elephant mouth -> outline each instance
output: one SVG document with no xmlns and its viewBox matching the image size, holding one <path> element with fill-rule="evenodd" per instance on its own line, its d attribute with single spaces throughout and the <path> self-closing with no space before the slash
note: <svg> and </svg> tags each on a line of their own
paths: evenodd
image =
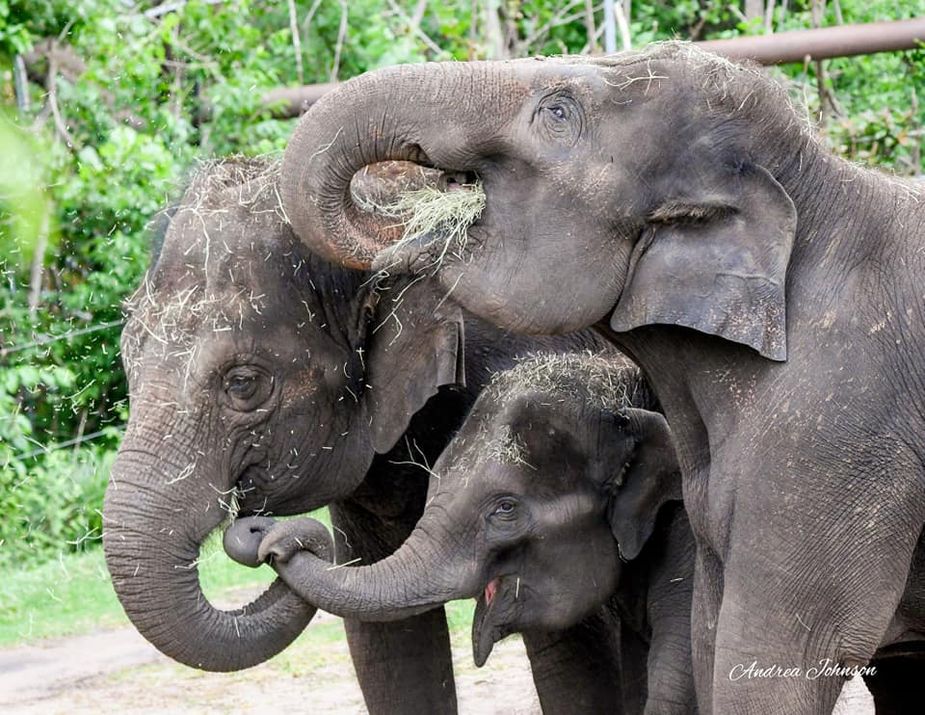
<svg viewBox="0 0 925 715">
<path fill-rule="evenodd" d="M 477 234 L 480 219 L 487 200 L 480 178 L 476 173 L 468 171 L 439 170 L 439 175 L 425 189 L 406 194 L 396 205 L 395 217 L 400 217 L 403 234 L 401 238 L 379 251 L 371 263 L 372 271 L 394 273 L 422 273 L 432 269 L 435 273 L 447 260 L 465 261 L 478 243 Z"/>
<path fill-rule="evenodd" d="M 495 643 L 517 631 L 516 623 L 529 595 L 529 590 L 518 575 L 511 574 L 497 577 L 488 582 L 482 593 L 478 598 L 473 619 L 472 634 L 473 655 L 476 667 L 482 667 L 490 655 Z"/>
</svg>

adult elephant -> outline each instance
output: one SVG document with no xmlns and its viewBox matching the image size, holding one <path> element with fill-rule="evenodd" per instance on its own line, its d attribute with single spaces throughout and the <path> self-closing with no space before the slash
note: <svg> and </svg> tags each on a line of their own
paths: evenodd
<svg viewBox="0 0 925 715">
<path fill-rule="evenodd" d="M 121 345 L 131 393 L 129 422 L 106 494 L 104 546 L 116 593 L 133 623 L 154 646 L 178 661 L 206 670 L 231 671 L 260 663 L 289 645 L 316 612 L 279 581 L 246 608 L 228 612 L 214 608 L 201 593 L 196 565 L 201 544 L 231 513 L 297 515 L 330 503 L 343 557 L 374 561 L 389 555 L 411 531 L 425 503 L 428 471 L 489 376 L 521 354 L 543 348 L 601 348 L 590 334 L 545 342 L 519 338 L 463 315 L 442 291 L 418 280 L 376 282 L 370 274 L 332 265 L 305 248 L 292 233 L 278 200 L 278 162 L 229 160 L 202 168 L 170 220 L 159 255 L 131 302 Z M 348 640 L 366 700 L 371 712 L 456 712 L 447 627 L 442 611 L 437 611 L 394 624 L 347 623 Z M 400 188 L 407 183 L 400 173 L 367 182 L 369 191 Z"/>
<path fill-rule="evenodd" d="M 848 671 L 872 662 L 878 670 L 868 681 L 882 710 L 916 704 L 925 664 L 909 657 L 925 639 L 925 593 L 920 576 L 925 499 L 925 328 L 923 324 L 925 205 L 921 188 L 838 160 L 813 134 L 782 88 L 751 67 L 736 65 L 679 42 L 610 57 L 404 66 L 368 74 L 327 95 L 301 122 L 284 157 L 282 195 L 295 230 L 306 243 L 345 264 L 406 270 L 429 265 L 460 304 L 498 325 L 529 333 L 563 332 L 595 324 L 639 362 L 655 389 L 677 440 L 687 507 L 698 546 L 693 619 L 695 673 L 701 710 L 714 713 L 829 713 Z M 364 163 L 405 158 L 446 170 L 475 172 L 483 183 L 488 205 L 464 241 L 448 250 L 442 236 L 387 245 L 358 222 L 345 186 Z M 801 669 L 798 677 L 730 677 L 753 663 L 759 668 Z"/>
</svg>

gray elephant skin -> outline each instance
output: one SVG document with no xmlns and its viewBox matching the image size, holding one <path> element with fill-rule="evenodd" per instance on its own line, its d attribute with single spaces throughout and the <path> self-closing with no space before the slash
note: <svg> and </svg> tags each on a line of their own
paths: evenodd
<svg viewBox="0 0 925 715">
<path fill-rule="evenodd" d="M 240 159 L 205 166 L 197 174 L 169 222 L 158 257 L 131 302 L 121 347 L 130 387 L 130 419 L 106 493 L 104 547 L 116 592 L 134 626 L 155 646 L 179 662 L 207 670 L 230 671 L 260 663 L 286 647 L 306 626 L 316 610 L 278 581 L 248 607 L 228 612 L 214 608 L 202 594 L 196 564 L 202 542 L 234 512 L 242 514 L 300 514 L 330 503 L 341 556 L 372 562 L 389 555 L 409 534 L 422 508 L 427 487 L 426 465 L 434 462 L 487 378 L 519 354 L 546 347 L 596 348 L 594 337 L 571 337 L 553 342 L 520 338 L 463 315 L 440 288 L 412 279 L 377 284 L 369 273 L 340 268 L 313 255 L 292 234 L 278 200 L 278 163 Z M 439 609 L 395 624 L 347 623 L 348 641 L 367 704 L 372 712 L 456 712 L 456 701 L 445 616 Z"/>
<path fill-rule="evenodd" d="M 925 198 L 921 185 L 881 175 L 834 157 L 792 105 L 785 90 L 756 68 L 731 63 L 679 42 L 608 57 L 541 59 L 493 63 L 440 63 L 383 69 L 347 83 L 317 104 L 301 121 L 285 154 L 281 192 L 295 231 L 305 242 L 338 261 L 405 271 L 428 265 L 461 305 L 499 326 L 530 333 L 560 332 L 596 325 L 641 366 L 663 406 L 677 446 L 686 507 L 697 546 L 692 624 L 695 683 L 702 713 L 830 713 L 846 676 L 869 664 L 877 668 L 865 677 L 881 712 L 905 712 L 918 707 L 925 670 L 925 587 L 922 576 L 925 511 L 925 284 Z M 473 173 L 481 180 L 488 204 L 463 244 L 447 252 L 444 237 L 388 244 L 356 222 L 342 182 L 365 163 L 404 158 L 447 171 Z M 751 664 L 791 671 L 790 677 L 730 677 Z"/>
<path fill-rule="evenodd" d="M 494 643 L 512 632 L 523 632 L 529 653 L 548 648 L 555 634 L 572 631 L 586 666 L 575 675 L 593 685 L 577 689 L 575 679 L 534 667 L 534 680 L 540 688 L 551 675 L 564 685 L 555 695 L 547 688 L 542 710 L 549 713 L 691 713 L 696 711 L 690 649 L 690 613 L 695 544 L 681 502 L 681 478 L 668 427 L 638 369 L 625 360 L 571 355 L 535 356 L 496 376 L 479 397 L 461 429 L 434 466 L 427 503 L 417 528 L 392 556 L 370 566 L 332 569 L 324 557 L 325 527 L 311 518 L 279 522 L 239 520 L 228 531 L 245 530 L 262 538 L 251 540 L 251 560 L 269 559 L 285 582 L 306 600 L 341 616 L 368 619 L 400 618 L 454 599 L 477 597 L 472 636 L 476 665 L 485 664 Z"/>
</svg>

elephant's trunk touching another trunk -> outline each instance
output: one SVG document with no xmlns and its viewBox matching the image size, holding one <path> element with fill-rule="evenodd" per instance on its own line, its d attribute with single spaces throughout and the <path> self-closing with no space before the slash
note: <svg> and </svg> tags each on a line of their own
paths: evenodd
<svg viewBox="0 0 925 715">
<path fill-rule="evenodd" d="M 333 565 L 312 553 L 317 544 L 330 540 L 325 527 L 315 520 L 306 518 L 284 522 L 268 535 L 260 547 L 260 557 L 274 556 L 274 566 L 283 580 L 298 594 L 321 609 L 345 617 L 368 621 L 387 621 L 403 619 L 422 613 L 452 600 L 474 596 L 478 588 L 477 573 L 469 573 L 459 558 L 441 558 L 447 555 L 435 547 L 441 541 L 434 538 L 434 524 L 427 525 L 425 517 L 400 548 L 391 556 L 368 566 Z"/>
<path fill-rule="evenodd" d="M 401 238 L 401 225 L 363 212 L 353 203 L 350 193 L 351 178 L 366 165 L 391 160 L 406 160 L 456 171 L 476 170 L 472 157 L 487 154 L 497 130 L 517 107 L 526 88 L 504 80 L 504 74 L 490 63 L 466 63 L 466 67 L 443 63 L 389 68 L 347 82 L 314 106 L 297 127 L 285 153 L 282 170 L 281 191 L 286 212 L 296 233 L 313 250 L 339 263 L 365 269 L 382 249 Z M 479 96 L 486 97 L 480 111 L 465 110 L 448 115 L 448 108 L 474 94 L 473 87 L 480 87 Z"/>
<path fill-rule="evenodd" d="M 130 619 L 146 639 L 171 658 L 190 666 L 211 671 L 234 671 L 262 663 L 288 646 L 304 630 L 316 611 L 278 580 L 254 602 L 238 610 L 224 611 L 212 606 L 201 591 L 197 565 L 201 543 L 221 522 L 224 515 L 208 480 L 187 479 L 171 484 L 164 461 L 152 466 L 155 457 L 147 452 L 135 452 L 123 447 L 113 468 L 104 508 L 106 523 L 104 542 L 107 563 L 117 595 Z"/>
</svg>

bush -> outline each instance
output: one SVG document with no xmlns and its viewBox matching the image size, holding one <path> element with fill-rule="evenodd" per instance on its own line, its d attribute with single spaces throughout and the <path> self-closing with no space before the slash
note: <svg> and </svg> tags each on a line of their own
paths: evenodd
<svg viewBox="0 0 925 715">
<path fill-rule="evenodd" d="M 82 551 L 98 543 L 102 533 L 101 507 L 110 467 L 115 455 L 111 449 L 85 448 L 61 449 L 50 452 L 27 469 L 5 469 L 0 472 L 0 512 L 6 516 L 0 521 L 0 566 L 12 565 L 26 558 L 31 564 L 62 551 Z M 14 462 L 19 468 L 23 462 Z"/>
</svg>

